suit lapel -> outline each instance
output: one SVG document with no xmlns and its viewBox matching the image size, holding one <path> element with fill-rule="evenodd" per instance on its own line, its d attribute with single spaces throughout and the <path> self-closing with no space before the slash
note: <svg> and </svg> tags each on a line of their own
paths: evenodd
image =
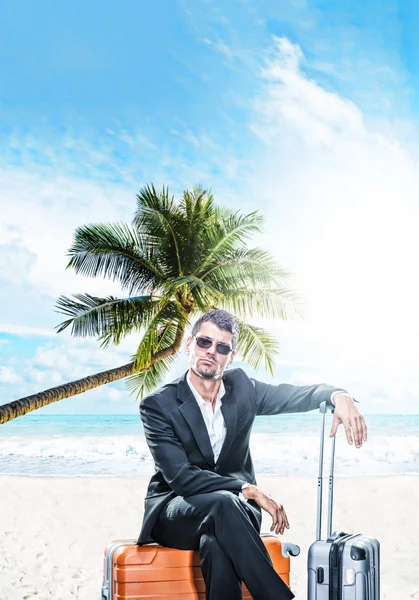
<svg viewBox="0 0 419 600">
<path fill-rule="evenodd" d="M 232 390 L 230 385 L 224 381 L 225 389 L 225 394 L 222 399 L 222 404 L 221 408 L 227 429 L 226 436 L 217 462 L 221 462 L 226 455 L 227 455 L 236 435 L 237 423 L 237 402 L 232 393 Z"/>
<path fill-rule="evenodd" d="M 178 381 L 177 392 L 177 397 L 181 402 L 179 409 L 190 428 L 194 437 L 198 447 L 207 462 L 212 466 L 214 465 L 214 456 L 210 441 L 204 420 L 197 402 L 186 380 L 186 375 Z"/>
</svg>

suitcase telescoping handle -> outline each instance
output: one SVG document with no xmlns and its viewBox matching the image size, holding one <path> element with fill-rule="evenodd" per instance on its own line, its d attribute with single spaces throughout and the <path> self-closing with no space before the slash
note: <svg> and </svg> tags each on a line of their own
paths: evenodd
<svg viewBox="0 0 419 600">
<path fill-rule="evenodd" d="M 325 424 L 327 409 L 327 405 L 325 401 L 320 404 L 320 413 L 322 414 L 321 425 L 320 450 L 318 482 L 317 507 L 317 517 L 316 540 L 321 540 L 322 518 L 323 494 L 323 473 L 324 451 Z M 334 436 L 332 442 L 329 481 L 328 516 L 327 529 L 327 535 L 326 539 L 330 538 L 332 533 L 333 494 L 334 482 L 334 462 L 335 450 L 336 436 Z"/>
</svg>

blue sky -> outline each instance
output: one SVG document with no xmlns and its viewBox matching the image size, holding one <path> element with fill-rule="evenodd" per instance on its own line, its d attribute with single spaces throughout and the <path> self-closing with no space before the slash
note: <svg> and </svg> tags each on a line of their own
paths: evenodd
<svg viewBox="0 0 419 600">
<path fill-rule="evenodd" d="M 302 383 L 323 381 L 347 387 L 363 404 L 365 412 L 419 412 L 417 286 L 416 273 L 419 174 L 418 164 L 419 14 L 415 2 L 343 1 L 338 2 L 245 0 L 178 0 L 70 3 L 12 1 L 0 5 L 0 403 L 128 361 L 137 340 L 126 340 L 120 347 L 101 351 L 94 340 L 74 340 L 53 330 L 62 318 L 53 309 L 58 295 L 85 292 L 105 295 L 119 292 L 111 282 L 86 280 L 65 270 L 67 252 L 75 227 L 86 222 L 130 221 L 135 207 L 135 194 L 144 183 L 165 184 L 176 194 L 197 183 L 213 189 L 217 202 L 249 212 L 259 208 L 266 218 L 264 235 L 254 241 L 273 251 L 280 262 L 294 273 L 293 284 L 308 297 L 304 322 L 264 324 L 278 334 L 282 349 L 275 380 Z M 48 407 L 43 412 L 137 412 L 137 406 L 121 382 Z M 187 367 L 182 354 L 171 376 Z"/>
</svg>

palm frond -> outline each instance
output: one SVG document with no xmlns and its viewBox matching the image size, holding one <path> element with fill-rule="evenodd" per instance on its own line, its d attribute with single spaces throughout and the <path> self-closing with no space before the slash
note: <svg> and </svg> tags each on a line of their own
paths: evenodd
<svg viewBox="0 0 419 600">
<path fill-rule="evenodd" d="M 89 277 L 106 277 L 120 283 L 123 289 L 127 289 L 130 296 L 134 291 L 156 288 L 165 277 L 153 256 L 153 244 L 148 240 L 146 235 L 139 236 L 137 232 L 125 224 L 115 223 L 117 224 L 89 224 L 76 229 L 73 244 L 68 253 L 71 258 L 66 268 L 72 268 L 79 274 Z"/>
<path fill-rule="evenodd" d="M 194 225 L 201 221 L 204 213 L 213 207 L 213 196 L 206 190 L 200 186 L 195 186 L 191 191 L 185 190 L 179 205 L 181 210 L 184 214 L 187 221 L 190 225 L 192 230 L 194 229 Z"/>
<path fill-rule="evenodd" d="M 186 289 L 199 310 L 205 311 L 207 308 L 223 298 L 223 294 L 213 286 L 210 284 L 193 275 L 187 275 L 189 276 L 180 277 L 172 279 L 167 285 L 164 292 L 166 296 L 171 296 Z"/>
<path fill-rule="evenodd" d="M 272 376 L 274 372 L 274 357 L 279 354 L 279 345 L 276 338 L 269 332 L 261 328 L 248 324 L 237 318 L 240 330 L 238 342 L 238 352 L 244 361 L 248 362 L 253 368 L 258 369 L 263 360 L 266 369 Z"/>
<path fill-rule="evenodd" d="M 134 394 L 137 399 L 140 400 L 148 393 L 152 391 L 161 385 L 163 377 L 167 374 L 176 358 L 176 354 L 173 354 L 162 359 L 145 368 L 139 372 L 127 378 L 127 386 L 131 394 Z"/>
<path fill-rule="evenodd" d="M 246 285 L 259 283 L 268 284 L 273 282 L 279 279 L 283 280 L 289 277 L 291 273 L 280 265 L 277 262 L 271 253 L 260 248 L 238 248 L 215 256 L 213 262 L 207 265 L 203 272 L 196 273 L 201 279 L 211 281 L 218 280 L 229 282 L 229 287 L 231 287 L 231 283 L 237 281 L 244 281 Z"/>
<path fill-rule="evenodd" d="M 95 297 L 88 294 L 78 294 L 71 298 L 61 295 L 56 304 L 56 311 L 71 317 L 56 327 L 59 333 L 71 325 L 72 326 L 71 335 L 85 337 L 97 335 L 102 342 L 102 346 L 106 347 L 111 343 L 119 344 L 121 339 L 133 331 L 142 327 L 155 313 L 158 309 L 160 299 L 150 296 L 143 296 L 121 299 L 110 296 L 106 298 Z"/>
<path fill-rule="evenodd" d="M 150 237 L 157 241 L 161 252 L 163 244 L 167 246 L 166 257 L 171 263 L 174 259 L 177 274 L 182 274 L 182 270 L 179 233 L 182 229 L 184 222 L 180 209 L 175 203 L 173 197 L 169 197 L 169 193 L 168 188 L 163 186 L 162 191 L 158 192 L 153 185 L 147 185 L 142 188 L 137 196 L 137 210 L 134 216 L 133 223 L 137 230 L 147 232 Z"/>
<path fill-rule="evenodd" d="M 207 228 L 206 233 L 210 250 L 203 259 L 198 271 L 203 272 L 206 268 L 214 259 L 217 255 L 237 249 L 238 245 L 243 246 L 246 240 L 252 233 L 259 232 L 263 219 L 261 215 L 256 211 L 247 215 L 243 215 L 238 211 L 235 212 L 224 209 L 216 209 L 214 213 L 214 218 L 213 225 Z"/>
<path fill-rule="evenodd" d="M 272 289 L 262 287 L 258 289 L 240 288 L 225 290 L 223 301 L 220 305 L 226 310 L 234 314 L 251 318 L 257 317 L 268 318 L 278 318 L 285 320 L 303 317 L 302 306 L 305 298 L 289 288 L 280 285 Z"/>
<path fill-rule="evenodd" d="M 212 193 L 207 191 L 200 187 L 196 187 L 191 191 L 185 191 L 182 199 L 180 203 L 180 209 L 183 215 L 184 223 L 179 229 L 180 251 L 181 255 L 182 273 L 188 275 L 196 272 L 202 257 L 207 255 L 209 250 L 207 232 L 209 228 L 213 226 L 214 220 L 214 203 Z"/>
<path fill-rule="evenodd" d="M 180 208 L 185 215 L 185 219 L 188 224 L 188 238 L 193 238 L 197 231 L 201 230 L 209 220 L 212 220 L 214 215 L 214 203 L 212 193 L 199 186 L 196 186 L 190 191 L 186 190 L 183 195 L 182 199 L 180 203 Z"/>
<path fill-rule="evenodd" d="M 141 370 L 149 366 L 154 362 L 154 355 L 158 352 L 173 345 L 180 330 L 184 330 L 188 322 L 188 316 L 179 302 L 171 300 L 163 299 L 160 303 L 159 310 L 147 324 L 146 330 L 136 352 L 134 359 L 136 369 Z"/>
<path fill-rule="evenodd" d="M 186 314 L 178 303 L 168 302 L 164 308 L 158 312 L 148 326 L 134 357 L 135 368 L 139 371 L 128 378 L 128 386 L 131 391 L 136 393 L 137 398 L 142 398 L 144 394 L 158 386 L 163 376 L 170 368 L 177 355 L 176 341 L 180 340 L 188 322 L 188 318 Z M 156 356 L 159 352 L 160 356 L 156 361 Z"/>
</svg>

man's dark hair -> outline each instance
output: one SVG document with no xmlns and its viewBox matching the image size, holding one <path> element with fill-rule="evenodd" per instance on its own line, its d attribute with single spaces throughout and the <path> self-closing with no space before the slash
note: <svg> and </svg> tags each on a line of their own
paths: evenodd
<svg viewBox="0 0 419 600">
<path fill-rule="evenodd" d="M 233 351 L 236 347 L 239 334 L 239 327 L 236 318 L 228 312 L 222 309 L 211 309 L 200 317 L 193 326 L 192 331 L 192 336 L 195 336 L 199 331 L 203 323 L 209 321 L 215 324 L 220 329 L 230 332 L 232 335 L 232 340 L 231 340 Z"/>
</svg>

